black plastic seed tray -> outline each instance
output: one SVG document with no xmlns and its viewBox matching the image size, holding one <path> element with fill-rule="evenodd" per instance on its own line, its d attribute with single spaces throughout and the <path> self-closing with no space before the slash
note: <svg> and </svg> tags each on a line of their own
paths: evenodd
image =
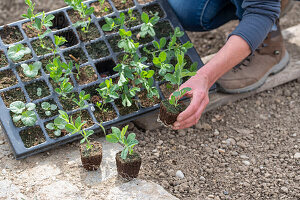
<svg viewBox="0 0 300 200">
<path fill-rule="evenodd" d="M 2 80 L 8 80 L 2 86 L 0 90 L 0 103 L 1 113 L 0 117 L 1 123 L 14 152 L 16 159 L 21 159 L 80 138 L 80 134 L 67 135 L 57 138 L 51 137 L 45 127 L 47 122 L 53 121 L 57 116 L 45 117 L 36 107 L 36 112 L 38 120 L 35 127 L 17 127 L 13 122 L 8 108 L 10 103 L 17 100 L 21 100 L 28 103 L 33 102 L 39 106 L 42 102 L 48 101 L 56 104 L 58 108 L 64 110 L 63 104 L 68 104 L 57 95 L 45 68 L 41 68 L 41 73 L 39 77 L 33 80 L 24 80 L 19 68 L 22 63 L 31 63 L 38 60 L 41 61 L 51 58 L 52 54 L 39 55 L 35 50 L 35 42 L 38 38 L 29 38 L 23 28 L 27 20 L 23 20 L 7 25 L 15 28 L 14 32 L 21 40 L 14 43 L 15 44 L 21 43 L 29 47 L 32 51 L 32 57 L 19 63 L 15 63 L 8 59 L 7 52 L 8 48 L 11 44 L 6 44 L 6 38 L 0 38 L 0 76 Z M 92 14 L 92 25 L 96 31 L 97 38 L 87 42 L 81 41 L 79 33 L 73 25 L 69 14 L 73 12 L 71 7 L 66 7 L 46 14 L 53 14 L 55 17 L 52 31 L 49 35 L 49 41 L 54 44 L 54 35 L 65 36 L 68 42 L 64 47 L 60 49 L 59 54 L 63 62 L 70 61 L 69 53 L 70 54 L 80 57 L 81 67 L 88 67 L 93 69 L 97 76 L 94 82 L 80 85 L 74 75 L 72 74 L 70 78 L 74 86 L 74 93 L 78 95 L 80 91 L 89 89 L 97 86 L 107 78 L 117 78 L 118 74 L 114 74 L 112 69 L 118 62 L 118 56 L 122 53 L 110 45 L 117 40 L 117 33 L 108 34 L 103 32 L 100 24 L 104 21 L 104 17 L 98 18 Z M 133 6 L 126 10 L 118 10 L 114 5 L 113 0 L 108 0 L 112 10 L 110 17 L 119 16 L 120 12 L 127 12 L 130 8 L 140 16 L 143 11 L 159 11 L 161 16 L 161 32 L 157 33 L 156 41 L 160 35 L 168 37 L 175 27 L 179 27 L 183 30 L 178 20 L 166 0 L 160 0 L 144 4 L 139 4 L 137 0 L 133 0 Z M 118 116 L 114 119 L 103 123 L 104 127 L 108 128 L 113 125 L 118 125 L 130 121 L 159 108 L 159 104 L 146 108 L 142 107 L 139 103 L 137 110 L 129 114 L 121 115 L 116 103 L 112 103 L 111 105 Z M 107 50 L 103 57 L 94 57 L 89 54 L 94 51 L 98 43 L 103 43 Z M 101 121 L 96 119 L 92 102 L 86 102 L 90 106 L 82 112 L 93 122 Z M 195 49 L 194 48 L 189 50 L 187 55 L 191 62 L 198 62 L 200 68 L 203 64 Z M 37 87 L 43 87 L 45 94 L 40 98 L 36 98 L 35 91 Z M 133 32 L 138 32 L 142 22 L 129 29 Z M 186 34 L 180 39 L 183 44 L 190 40 Z M 69 115 L 75 114 L 81 111 L 78 109 L 68 111 Z M 163 83 L 157 80 L 156 79 L 155 83 L 158 90 Z M 98 125 L 93 125 L 88 129 L 100 130 Z M 152 44 L 151 40 L 139 48 L 141 51 L 143 46 Z M 86 1 L 89 6 L 96 1 Z M 35 144 L 32 146 L 26 145 L 29 141 Z M 161 90 L 159 90 L 163 99 L 164 97 Z M 3 30 L 4 26 L 0 28 L 0 32 Z M 13 85 L 8 84 L 12 81 Z M 216 89 L 213 86 L 212 90 Z"/>
</svg>

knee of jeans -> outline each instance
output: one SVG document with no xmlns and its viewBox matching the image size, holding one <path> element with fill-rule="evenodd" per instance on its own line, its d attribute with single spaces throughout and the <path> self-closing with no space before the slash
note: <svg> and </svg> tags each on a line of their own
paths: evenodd
<svg viewBox="0 0 300 200">
<path fill-rule="evenodd" d="M 168 1 L 170 5 L 173 9 L 178 18 L 181 23 L 182 26 L 187 30 L 192 31 L 199 27 L 199 19 L 197 19 L 196 14 L 198 13 L 192 12 L 188 4 L 187 6 L 186 0 L 168 0 Z"/>
</svg>

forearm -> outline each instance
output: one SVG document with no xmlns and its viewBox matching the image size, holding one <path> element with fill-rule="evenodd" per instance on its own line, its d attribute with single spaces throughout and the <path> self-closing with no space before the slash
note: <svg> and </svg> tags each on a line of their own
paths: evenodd
<svg viewBox="0 0 300 200">
<path fill-rule="evenodd" d="M 196 76 L 200 76 L 207 79 L 210 87 L 223 75 L 247 57 L 251 52 L 251 50 L 248 44 L 245 40 L 238 36 L 233 35 L 228 39 L 226 43 L 220 51 L 205 65 L 200 69 L 198 71 Z"/>
</svg>

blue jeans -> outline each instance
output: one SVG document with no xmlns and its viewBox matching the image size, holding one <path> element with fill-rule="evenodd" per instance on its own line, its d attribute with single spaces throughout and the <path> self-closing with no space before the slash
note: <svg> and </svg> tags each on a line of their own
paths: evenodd
<svg viewBox="0 0 300 200">
<path fill-rule="evenodd" d="M 208 31 L 217 28 L 231 20 L 237 19 L 241 19 L 244 11 L 241 7 L 243 0 L 167 0 L 175 12 L 184 28 L 190 31 Z"/>
</svg>

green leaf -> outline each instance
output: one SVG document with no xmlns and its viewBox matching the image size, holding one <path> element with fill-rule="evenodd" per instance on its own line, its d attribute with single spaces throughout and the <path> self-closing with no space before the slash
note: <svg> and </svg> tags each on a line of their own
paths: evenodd
<svg viewBox="0 0 300 200">
<path fill-rule="evenodd" d="M 153 45 L 156 49 L 160 49 L 161 48 L 158 42 L 157 41 L 153 41 Z"/>
<path fill-rule="evenodd" d="M 21 114 L 26 107 L 25 108 L 25 103 L 24 103 L 21 101 L 16 101 L 10 104 L 10 109 L 13 113 L 17 114 Z"/>
<path fill-rule="evenodd" d="M 111 143 L 118 143 L 119 139 L 118 137 L 115 136 L 117 135 L 111 134 L 107 135 L 106 136 L 106 140 Z"/>
<path fill-rule="evenodd" d="M 172 94 L 176 97 L 180 97 L 180 92 L 178 91 L 176 91 Z"/>
<path fill-rule="evenodd" d="M 149 21 L 149 17 L 147 13 L 143 12 L 141 16 L 142 21 L 147 24 Z"/>
<path fill-rule="evenodd" d="M 15 122 L 15 123 L 19 121 L 21 119 L 22 115 L 15 115 L 17 114 L 13 115 L 13 122 Z"/>
<path fill-rule="evenodd" d="M 14 45 L 10 47 L 9 48 L 7 53 L 9 58 L 14 61 L 17 61 L 23 58 L 25 54 L 30 54 L 31 52 L 30 48 L 26 47 L 22 44 L 16 44 L 18 45 Z"/>
<path fill-rule="evenodd" d="M 75 126 L 71 124 L 67 124 L 65 127 L 67 131 L 73 134 L 77 132 L 73 132 L 77 130 Z"/>
<path fill-rule="evenodd" d="M 196 72 L 197 70 L 198 62 L 194 62 L 190 67 L 190 69 L 188 69 L 192 72 Z"/>
<path fill-rule="evenodd" d="M 121 157 L 124 161 L 127 157 L 128 153 L 128 147 L 126 147 L 121 153 Z"/>
<path fill-rule="evenodd" d="M 51 104 L 50 108 L 52 111 L 57 109 L 57 106 L 55 104 Z"/>
<path fill-rule="evenodd" d="M 31 111 L 27 111 L 25 112 L 24 113 L 23 111 L 21 120 L 25 126 L 34 126 L 37 120 L 37 118 L 35 112 Z"/>
<path fill-rule="evenodd" d="M 164 48 L 167 42 L 166 38 L 164 37 L 160 39 L 160 47 L 161 49 Z"/>
<path fill-rule="evenodd" d="M 49 110 L 51 106 L 50 103 L 46 102 L 43 102 L 41 105 L 42 109 L 47 110 Z"/>
<path fill-rule="evenodd" d="M 162 62 L 166 61 L 167 57 L 167 55 L 165 51 L 162 51 L 159 55 L 160 61 Z"/>
<path fill-rule="evenodd" d="M 112 132 L 113 136 L 114 134 L 118 139 L 121 138 L 121 130 L 119 128 L 115 127 L 111 127 Z"/>
<path fill-rule="evenodd" d="M 54 135 L 58 137 L 61 136 L 61 130 L 56 130 L 55 132 L 54 130 Z"/>
<path fill-rule="evenodd" d="M 50 116 L 51 115 L 51 111 L 47 111 L 45 112 L 46 116 Z"/>
<path fill-rule="evenodd" d="M 52 123 L 48 123 L 46 126 L 46 128 L 50 130 L 54 130 L 55 128 L 54 124 Z"/>
<path fill-rule="evenodd" d="M 136 134 L 134 133 L 130 133 L 127 137 L 127 139 L 128 143 L 129 143 L 135 139 L 136 138 Z"/>
</svg>

